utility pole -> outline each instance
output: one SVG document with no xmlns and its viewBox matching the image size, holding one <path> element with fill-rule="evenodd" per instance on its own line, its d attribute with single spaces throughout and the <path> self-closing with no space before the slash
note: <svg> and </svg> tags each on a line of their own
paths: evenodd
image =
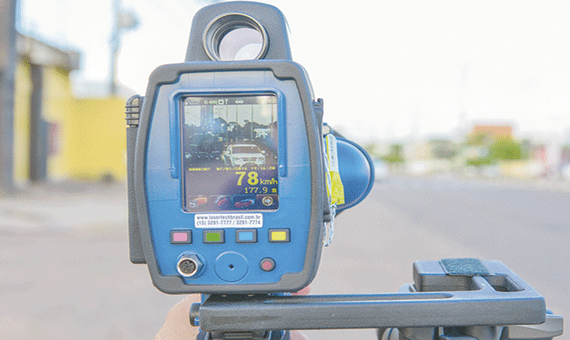
<svg viewBox="0 0 570 340">
<path fill-rule="evenodd" d="M 16 0 L 0 0 L 0 193 L 13 194 L 15 190 L 13 175 L 13 167 L 14 159 L 13 155 L 14 133 L 14 97 L 15 69 L 17 60 L 15 20 L 16 14 Z"/>
<path fill-rule="evenodd" d="M 110 92 L 111 96 L 117 95 L 117 73 L 118 53 L 120 49 L 121 41 L 121 36 L 124 31 L 133 29 L 137 27 L 139 23 L 137 17 L 134 12 L 127 10 L 123 8 L 120 0 L 113 0 L 113 25 L 111 33 L 110 42 L 111 61 L 110 70 Z"/>
</svg>

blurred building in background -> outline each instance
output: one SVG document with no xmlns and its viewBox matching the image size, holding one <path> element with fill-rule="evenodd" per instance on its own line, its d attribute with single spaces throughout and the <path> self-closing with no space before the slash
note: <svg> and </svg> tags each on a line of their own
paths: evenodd
<svg viewBox="0 0 570 340">
<path fill-rule="evenodd" d="M 485 135 L 495 139 L 500 138 L 513 138 L 513 128 L 511 124 L 483 124 L 479 123 L 474 125 L 470 134 L 474 136 L 479 135 Z"/>
<path fill-rule="evenodd" d="M 126 178 L 125 161 L 124 98 L 118 97 L 77 98 L 74 94 L 70 77 L 71 73 L 80 68 L 80 55 L 77 51 L 63 50 L 31 37 L 18 34 L 16 42 L 18 57 L 15 79 L 14 146 L 14 179 L 17 185 L 23 185 L 34 182 L 65 180 L 122 180 Z"/>
</svg>

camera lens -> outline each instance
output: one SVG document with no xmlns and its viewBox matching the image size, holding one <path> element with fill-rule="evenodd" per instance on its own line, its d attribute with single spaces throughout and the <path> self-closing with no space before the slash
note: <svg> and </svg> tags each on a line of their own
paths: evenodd
<svg viewBox="0 0 570 340">
<path fill-rule="evenodd" d="M 236 13 L 231 14 L 225 14 L 212 20 L 204 31 L 203 40 L 205 50 L 210 60 L 221 61 L 254 60 L 263 58 L 268 48 L 268 41 L 267 34 L 263 26 L 254 18 L 244 14 Z"/>
<path fill-rule="evenodd" d="M 222 37 L 219 44 L 218 53 L 221 61 L 244 60 L 253 60 L 258 58 L 263 46 L 263 37 L 261 33 L 254 29 L 246 27 L 241 28 L 235 28 Z"/>
</svg>

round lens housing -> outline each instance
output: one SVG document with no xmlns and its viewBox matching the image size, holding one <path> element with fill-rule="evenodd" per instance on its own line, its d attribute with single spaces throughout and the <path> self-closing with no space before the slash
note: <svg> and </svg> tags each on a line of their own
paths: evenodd
<svg viewBox="0 0 570 340">
<path fill-rule="evenodd" d="M 254 60 L 263 58 L 267 51 L 268 45 L 268 37 L 264 28 L 256 19 L 244 14 L 235 13 L 233 14 L 225 14 L 214 19 L 210 22 L 204 32 L 203 41 L 205 50 L 209 58 L 215 61 L 223 61 Z"/>
</svg>

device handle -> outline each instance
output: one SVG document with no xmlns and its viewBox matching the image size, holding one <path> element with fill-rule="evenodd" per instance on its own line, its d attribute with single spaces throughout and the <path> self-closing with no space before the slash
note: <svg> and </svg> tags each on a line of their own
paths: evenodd
<svg viewBox="0 0 570 340">
<path fill-rule="evenodd" d="M 137 206 L 135 197 L 134 172 L 134 164 L 136 141 L 141 110 L 144 98 L 139 95 L 135 95 L 128 99 L 125 108 L 127 127 L 127 170 L 128 174 L 127 178 L 128 198 L 128 214 L 129 236 L 130 259 L 133 264 L 142 264 L 146 263 L 143 250 L 140 234 L 140 230 L 137 215 Z"/>
</svg>

